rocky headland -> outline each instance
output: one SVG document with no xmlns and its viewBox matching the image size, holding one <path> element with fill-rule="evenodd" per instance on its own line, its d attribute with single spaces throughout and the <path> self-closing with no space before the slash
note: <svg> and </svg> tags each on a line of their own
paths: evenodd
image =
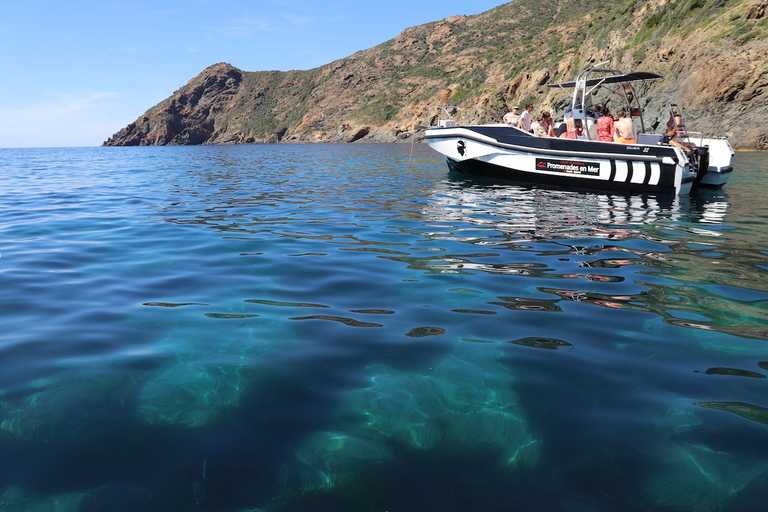
<svg viewBox="0 0 768 512">
<path fill-rule="evenodd" d="M 728 136 L 735 149 L 768 149 L 768 6 L 768 0 L 559 0 L 550 2 L 516 0 L 475 16 L 457 16 L 403 30 L 395 39 L 311 70 L 245 72 L 225 63 L 214 64 L 103 143 L 107 146 L 225 144 L 292 142 L 398 142 L 421 138 L 414 126 L 426 123 L 430 105 L 460 105 L 466 114 L 465 122 L 498 122 L 511 105 L 533 102 L 538 110 L 549 110 L 561 116 L 568 98 L 563 92 L 546 84 L 573 79 L 583 67 L 607 58 L 616 69 L 649 71 L 664 75 L 664 79 L 650 85 L 643 108 L 647 126 L 657 127 L 668 118 L 668 103 L 683 105 L 689 129 L 715 136 Z"/>
</svg>

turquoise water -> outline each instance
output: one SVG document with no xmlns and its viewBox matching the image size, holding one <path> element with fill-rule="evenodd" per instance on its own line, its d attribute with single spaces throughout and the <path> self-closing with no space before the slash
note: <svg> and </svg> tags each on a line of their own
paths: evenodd
<svg viewBox="0 0 768 512">
<path fill-rule="evenodd" d="M 733 177 L 722 191 L 703 191 L 686 198 L 622 197 L 504 186 L 450 174 L 441 158 L 426 147 L 403 145 L 267 145 L 263 146 L 0 150 L 0 503 L 3 511 L 93 510 L 342 511 L 761 511 L 768 500 L 768 241 L 768 169 L 764 153 L 737 153 Z"/>
</svg>

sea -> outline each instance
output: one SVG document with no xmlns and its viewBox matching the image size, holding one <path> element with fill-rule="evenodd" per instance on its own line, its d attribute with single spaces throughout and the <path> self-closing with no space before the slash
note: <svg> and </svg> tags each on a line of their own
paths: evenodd
<svg viewBox="0 0 768 512">
<path fill-rule="evenodd" d="M 768 500 L 768 160 L 763 152 L 737 152 L 730 181 L 720 190 L 700 190 L 689 196 L 627 196 L 522 187 L 451 174 L 442 157 L 423 144 L 300 144 L 176 147 L 0 149 L 0 511 L 167 511 L 504 512 L 764 511 Z"/>
</svg>

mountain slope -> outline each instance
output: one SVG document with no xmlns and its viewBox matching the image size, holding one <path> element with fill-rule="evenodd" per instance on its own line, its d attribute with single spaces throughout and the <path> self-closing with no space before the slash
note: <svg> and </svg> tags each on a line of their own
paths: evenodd
<svg viewBox="0 0 768 512">
<path fill-rule="evenodd" d="M 403 30 L 395 39 L 318 68 L 304 71 L 245 72 L 223 63 L 215 64 L 106 141 L 104 145 L 216 144 L 267 142 L 335 142 L 411 140 L 415 125 L 426 123 L 429 105 L 457 104 L 467 113 L 466 122 L 498 122 L 511 105 L 533 101 L 537 109 L 562 114 L 567 97 L 559 90 L 546 87 L 548 83 L 573 79 L 583 67 L 607 55 L 616 69 L 640 69 L 665 75 L 665 79 L 651 86 L 652 100 L 644 105 L 647 127 L 665 122 L 670 101 L 684 106 L 689 128 L 712 135 L 728 135 L 736 148 L 768 149 L 768 29 L 768 0 L 562 0 L 556 1 L 516 0 L 476 16 L 459 16 Z"/>
</svg>

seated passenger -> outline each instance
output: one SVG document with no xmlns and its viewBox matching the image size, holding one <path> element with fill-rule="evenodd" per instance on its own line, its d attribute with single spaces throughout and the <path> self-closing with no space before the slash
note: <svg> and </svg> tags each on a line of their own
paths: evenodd
<svg viewBox="0 0 768 512">
<path fill-rule="evenodd" d="M 614 142 L 614 120 L 607 106 L 603 106 L 600 112 L 601 116 L 597 120 L 596 140 L 601 141 Z"/>
<path fill-rule="evenodd" d="M 554 137 L 553 119 L 548 111 L 543 111 L 539 120 L 539 125 L 536 131 L 536 136 L 549 137 Z"/>
<path fill-rule="evenodd" d="M 520 119 L 519 106 L 513 106 L 510 112 L 506 113 L 503 117 L 503 120 L 505 124 L 516 127 L 519 125 Z"/>
<path fill-rule="evenodd" d="M 624 110 L 620 110 L 617 115 L 618 117 L 614 124 L 615 132 L 614 142 L 629 144 L 636 144 L 636 137 L 633 124 L 631 118 L 627 118 Z"/>
<path fill-rule="evenodd" d="M 575 139 L 575 125 L 573 117 L 566 115 L 565 122 L 560 125 L 565 126 L 565 130 L 561 130 L 561 134 L 558 136 L 561 138 Z"/>
<path fill-rule="evenodd" d="M 555 136 L 559 138 L 565 138 L 568 128 L 567 120 L 571 117 L 570 112 L 566 111 L 563 122 L 560 123 L 556 129 Z"/>
<path fill-rule="evenodd" d="M 574 119 L 573 117 L 569 117 L 564 124 L 566 125 L 566 132 L 560 136 L 561 138 L 574 139 L 583 139 L 587 138 L 584 132 L 583 125 L 583 121 L 580 119 Z"/>
<path fill-rule="evenodd" d="M 668 144 L 683 149 L 688 155 L 692 152 L 691 148 L 685 145 L 680 141 L 679 137 L 679 133 L 676 125 L 671 119 L 667 124 L 667 130 L 665 135 L 661 139 L 661 144 Z"/>
<path fill-rule="evenodd" d="M 531 124 L 531 133 L 532 133 L 537 136 L 539 135 L 539 129 L 541 125 L 542 119 L 539 115 Z"/>
<path fill-rule="evenodd" d="M 576 119 L 574 122 L 574 138 L 579 139 L 583 139 L 587 138 L 584 132 L 583 123 L 584 122 L 580 119 Z"/>
</svg>

